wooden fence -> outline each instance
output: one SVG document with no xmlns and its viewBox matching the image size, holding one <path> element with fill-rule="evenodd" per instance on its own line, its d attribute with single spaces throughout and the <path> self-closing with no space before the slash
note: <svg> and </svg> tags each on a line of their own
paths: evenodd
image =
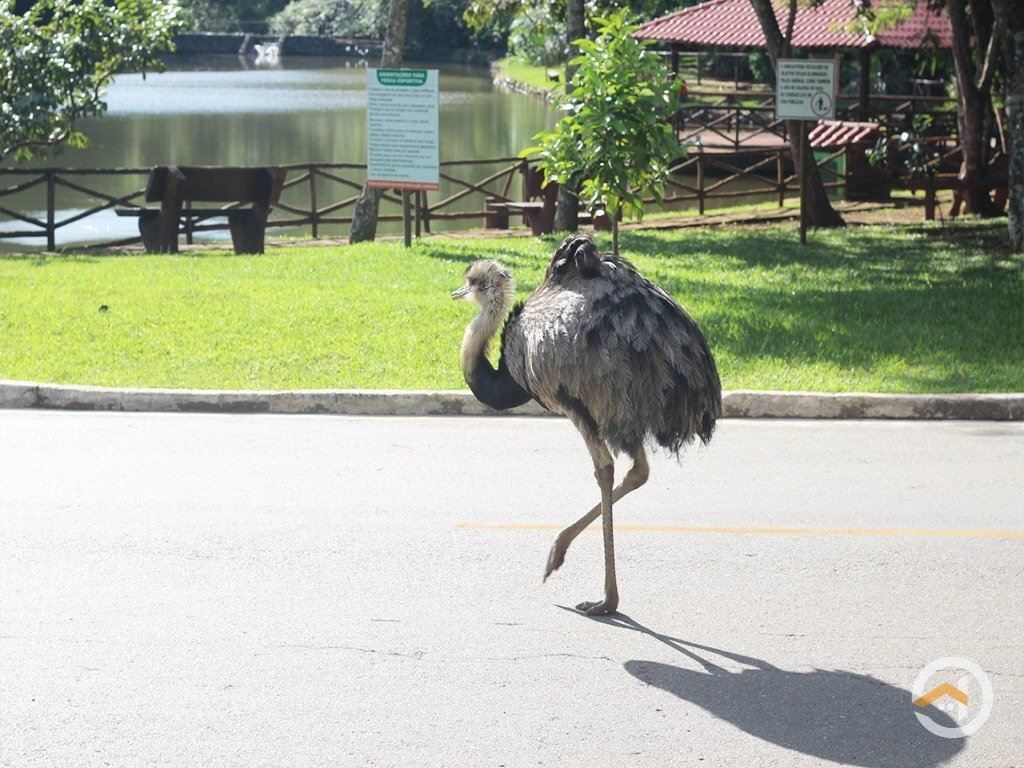
<svg viewBox="0 0 1024 768">
<path fill-rule="evenodd" d="M 59 229 L 117 207 L 145 206 L 144 195 L 149 168 L 93 169 L 53 168 L 0 168 L 0 224 L 15 222 L 19 228 L 2 227 L 0 239 L 45 237 L 48 250 L 54 250 Z M 284 164 L 287 174 L 280 202 L 274 208 L 268 227 L 308 227 L 313 238 L 319 237 L 322 225 L 348 225 L 365 177 L 365 165 L 349 163 Z M 484 220 L 486 198 L 508 201 L 521 198 L 521 185 L 515 185 L 531 162 L 518 158 L 442 161 L 440 174 L 447 195 L 431 198 L 425 191 L 414 194 L 415 233 L 430 232 L 434 221 Z M 189 244 L 195 233 L 227 230 L 227 221 L 209 221 L 210 217 L 185 218 L 182 230 Z M 384 193 L 381 202 L 380 222 L 402 221 L 400 196 Z M 46 201 L 36 200 L 36 205 L 22 203 L 20 212 L 8 200 L 18 195 L 24 195 L 43 190 Z M 84 208 L 61 216 L 67 208 L 59 193 L 73 193 Z M 95 244 L 99 247 L 123 245 L 140 241 L 138 236 Z M 36 216 L 30 211 L 42 208 Z"/>
<path fill-rule="evenodd" d="M 144 189 L 149 169 L 0 168 L 0 239 L 45 238 L 48 250 L 55 250 L 58 230 L 118 207 L 144 205 Z M 798 184 L 787 144 L 757 152 L 718 152 L 692 151 L 678 160 L 663 195 L 666 206 L 694 205 L 703 215 L 709 203 L 731 204 L 742 198 L 782 203 L 797 194 Z M 533 161 L 507 157 L 491 159 L 445 161 L 441 163 L 442 194 L 416 193 L 413 199 L 415 233 L 430 232 L 435 224 L 464 220 L 484 222 L 487 198 L 503 201 L 523 200 L 523 178 Z M 365 165 L 349 163 L 310 163 L 286 165 L 287 175 L 280 202 L 275 206 L 268 227 L 307 229 L 313 238 L 321 236 L 323 226 L 349 224 L 365 177 Z M 826 188 L 841 189 L 847 180 L 840 160 L 843 148 L 816 155 Z M 189 244 L 196 233 L 228 230 L 227 221 L 208 217 L 186 219 L 181 230 Z M 386 192 L 381 200 L 380 222 L 401 222 L 401 197 Z M 948 166 L 956 163 L 958 149 L 943 143 L 938 161 Z M 89 244 L 93 247 L 111 247 L 140 242 L 138 236 Z"/>
<path fill-rule="evenodd" d="M 686 95 L 676 119 L 676 126 L 681 142 L 697 142 L 708 148 L 741 151 L 751 148 L 757 150 L 769 149 L 785 144 L 788 139 L 786 122 L 775 119 L 775 97 L 773 92 L 762 92 L 689 90 Z M 957 131 L 955 103 L 944 97 L 889 95 L 873 95 L 869 117 L 894 125 L 908 123 L 916 116 L 931 117 L 930 135 L 955 139 Z M 841 120 L 866 120 L 854 96 L 840 96 L 837 102 L 836 117 Z"/>
</svg>

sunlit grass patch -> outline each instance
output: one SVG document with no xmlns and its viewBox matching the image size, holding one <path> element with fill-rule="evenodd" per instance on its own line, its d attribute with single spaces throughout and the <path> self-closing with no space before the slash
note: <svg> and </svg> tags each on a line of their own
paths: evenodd
<svg viewBox="0 0 1024 768">
<path fill-rule="evenodd" d="M 473 308 L 449 298 L 472 259 L 496 257 L 514 270 L 522 296 L 538 284 L 557 240 L 430 238 L 407 250 L 394 241 L 343 247 L 281 247 L 260 256 L 234 256 L 222 251 L 170 256 L 96 256 L 0 259 L 0 378 L 99 385 L 220 388 L 463 388 L 457 349 Z M 718 361 L 725 388 L 895 392 L 1024 391 L 1024 286 L 1019 263 L 999 255 L 1000 225 L 979 223 L 962 226 L 867 227 L 812 233 L 809 247 L 799 247 L 792 226 L 623 232 L 623 253 L 673 294 L 702 325 Z"/>
</svg>

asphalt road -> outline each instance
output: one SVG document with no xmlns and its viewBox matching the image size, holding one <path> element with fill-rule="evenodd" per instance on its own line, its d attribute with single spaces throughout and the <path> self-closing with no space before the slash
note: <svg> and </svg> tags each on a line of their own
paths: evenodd
<svg viewBox="0 0 1024 768">
<path fill-rule="evenodd" d="M 649 484 L 617 505 L 620 617 L 585 618 L 565 607 L 601 596 L 600 536 L 585 532 L 570 549 L 566 564 L 545 586 L 539 581 L 554 532 L 589 508 L 598 496 L 586 450 L 568 422 L 540 419 L 165 415 L 0 411 L 0 766 L 692 766 L 1024 766 L 1024 423 L 724 421 L 709 448 L 691 450 L 681 463 L 657 457 Z M 987 672 L 994 688 L 991 718 L 970 738 L 942 739 L 927 732 L 916 719 L 910 687 L 922 666 L 946 656 L 969 656 Z M 934 722 L 959 723 L 931 706 Z"/>
</svg>

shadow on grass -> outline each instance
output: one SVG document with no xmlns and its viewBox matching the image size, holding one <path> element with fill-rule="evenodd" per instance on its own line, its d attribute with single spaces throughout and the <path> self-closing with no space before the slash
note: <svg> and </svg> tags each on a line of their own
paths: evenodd
<svg viewBox="0 0 1024 768">
<path fill-rule="evenodd" d="M 793 364 L 829 363 L 845 368 L 868 369 L 888 358 L 904 359 L 917 365 L 933 363 L 950 370 L 947 376 L 919 382 L 907 374 L 905 384 L 945 387 L 966 379 L 954 369 L 1017 360 L 1022 364 L 1018 387 L 1024 386 L 1024 342 L 1021 331 L 1024 317 L 1018 291 L 1006 280 L 1002 286 L 982 283 L 882 286 L 852 290 L 796 289 L 709 284 L 700 285 L 701 291 L 715 297 L 709 309 L 697 316 L 715 352 L 736 358 L 771 357 Z M 693 289 L 669 280 L 665 288 L 678 295 L 694 295 Z"/>
<path fill-rule="evenodd" d="M 625 661 L 624 670 L 644 684 L 659 688 L 759 739 L 825 761 L 871 768 L 931 768 L 946 762 L 962 750 L 966 739 L 945 739 L 931 734 L 917 720 L 911 692 L 870 676 L 848 671 L 816 669 L 804 673 L 781 669 L 764 660 L 683 640 L 653 631 L 623 614 L 594 619 L 606 624 L 647 635 L 699 665 L 701 669 L 643 660 Z M 919 710 L 940 725 L 951 727 L 957 724 L 935 706 Z M 743 667 L 738 671 L 730 671 L 714 658 Z"/>
<path fill-rule="evenodd" d="M 670 245 L 657 232 L 629 232 L 622 235 L 622 248 L 648 256 L 688 258 L 713 256 L 735 264 L 763 268 L 808 267 L 823 271 L 834 270 L 846 276 L 873 284 L 891 284 L 893 280 L 913 281 L 922 280 L 929 284 L 970 279 L 1003 278 L 1020 270 L 1022 265 L 1019 259 L 992 248 L 991 243 L 1002 236 L 994 233 L 994 224 L 956 229 L 901 228 L 896 238 L 885 227 L 855 228 L 823 232 L 807 246 L 800 246 L 794 232 L 778 228 L 688 230 Z M 665 252 L 671 247 L 679 249 L 678 253 Z"/>
<path fill-rule="evenodd" d="M 650 232 L 623 232 L 623 248 L 656 261 L 644 264 L 645 274 L 678 298 L 700 324 L 722 366 L 728 387 L 729 365 L 763 359 L 784 378 L 787 370 L 823 365 L 847 371 L 860 379 L 876 370 L 887 378 L 882 388 L 893 391 L 1024 390 L 1024 308 L 1020 300 L 1020 271 L 1014 264 L 995 264 L 982 246 L 948 242 L 933 228 L 920 237 L 892 237 L 884 227 L 847 229 L 829 236 L 835 240 L 801 248 L 792 233 L 782 229 L 688 231 L 684 236 Z M 544 250 L 532 248 L 494 254 L 514 269 L 522 291 L 530 291 L 540 279 L 547 257 Z M 480 256 L 456 248 L 439 248 L 436 257 L 469 263 Z M 963 237 L 986 236 L 992 227 L 966 227 Z M 675 258 L 668 248 L 686 249 Z M 744 276 L 746 269 L 758 269 L 758 275 Z M 553 250 L 554 243 L 544 243 L 544 249 Z"/>
</svg>

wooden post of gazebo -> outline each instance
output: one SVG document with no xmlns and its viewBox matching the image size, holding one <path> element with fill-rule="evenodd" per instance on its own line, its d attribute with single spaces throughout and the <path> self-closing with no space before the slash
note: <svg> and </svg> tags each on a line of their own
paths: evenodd
<svg viewBox="0 0 1024 768">
<path fill-rule="evenodd" d="M 868 48 L 859 48 L 859 58 L 858 103 L 859 120 L 864 121 L 868 119 L 870 112 L 870 70 L 871 50 Z"/>
</svg>

